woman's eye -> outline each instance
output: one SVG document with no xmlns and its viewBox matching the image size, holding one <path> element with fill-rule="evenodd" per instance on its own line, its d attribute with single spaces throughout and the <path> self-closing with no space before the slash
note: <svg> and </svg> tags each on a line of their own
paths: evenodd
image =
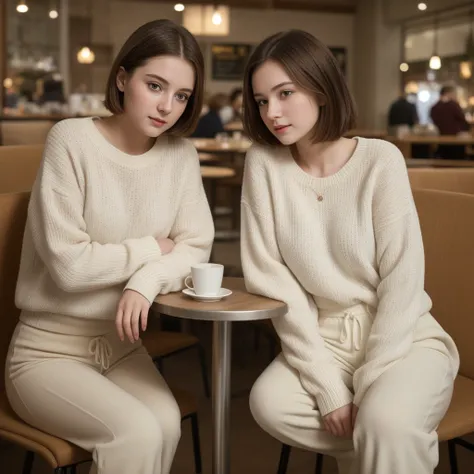
<svg viewBox="0 0 474 474">
<path fill-rule="evenodd" d="M 162 89 L 160 85 L 157 83 L 148 83 L 148 87 L 152 90 L 154 91 L 158 91 Z"/>
<path fill-rule="evenodd" d="M 283 90 L 281 94 L 283 97 L 287 97 L 293 94 L 293 91 L 287 90 L 284 90 L 284 92 Z"/>
<path fill-rule="evenodd" d="M 179 101 L 185 102 L 189 100 L 189 99 L 188 95 L 180 93 L 181 94 L 177 94 L 176 96 Z"/>
<path fill-rule="evenodd" d="M 267 104 L 267 100 L 263 99 L 259 99 L 261 100 L 257 100 L 257 103 L 258 107 L 261 107 Z"/>
</svg>

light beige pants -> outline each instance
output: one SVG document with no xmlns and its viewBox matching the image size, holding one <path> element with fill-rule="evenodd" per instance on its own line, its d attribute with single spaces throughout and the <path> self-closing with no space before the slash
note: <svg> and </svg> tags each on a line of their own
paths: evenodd
<svg viewBox="0 0 474 474">
<path fill-rule="evenodd" d="M 103 325 L 107 332 L 97 336 L 96 331 L 86 336 L 58 334 L 31 327 L 20 322 L 14 333 L 7 362 L 6 379 L 7 394 L 13 409 L 23 420 L 41 430 L 67 440 L 91 452 L 94 461 L 92 471 L 102 474 L 168 474 L 180 436 L 180 413 L 176 401 L 140 341 L 134 344 L 119 341 L 113 323 Z"/>
<path fill-rule="evenodd" d="M 454 376 L 451 359 L 440 351 L 415 345 L 408 356 L 385 371 L 370 388 L 360 406 L 352 439 L 339 438 L 331 435 L 325 429 L 314 399 L 302 387 L 298 373 L 289 366 L 281 353 L 254 383 L 250 397 L 250 408 L 257 423 L 272 436 L 286 444 L 334 456 L 337 460 L 340 474 L 432 474 L 438 463 L 438 442 L 436 430 L 449 405 L 452 394 Z M 360 305 L 345 311 L 320 313 L 319 322 L 321 334 L 341 370 L 341 377 L 352 391 L 352 375 L 362 362 L 365 344 L 371 327 L 372 317 L 365 306 Z"/>
</svg>

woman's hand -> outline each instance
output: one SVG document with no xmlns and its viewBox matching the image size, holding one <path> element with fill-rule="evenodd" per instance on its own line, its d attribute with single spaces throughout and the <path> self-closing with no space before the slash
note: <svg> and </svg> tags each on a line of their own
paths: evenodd
<svg viewBox="0 0 474 474">
<path fill-rule="evenodd" d="M 351 403 L 335 410 L 324 416 L 323 420 L 326 430 L 335 436 L 340 437 L 352 437 L 353 427 L 352 421 L 353 417 L 352 411 L 353 404 Z"/>
<path fill-rule="evenodd" d="M 171 239 L 167 238 L 159 238 L 161 239 L 156 239 L 158 244 L 160 247 L 162 255 L 166 255 L 172 251 L 175 245 L 175 244 Z"/>
<path fill-rule="evenodd" d="M 131 290 L 125 290 L 119 302 L 117 310 L 115 323 L 118 334 L 121 341 L 124 341 L 125 336 L 133 343 L 139 339 L 139 325 L 141 320 L 141 327 L 142 331 L 145 331 L 147 326 L 148 312 L 150 307 L 150 304 L 148 300 L 138 292 Z"/>
</svg>

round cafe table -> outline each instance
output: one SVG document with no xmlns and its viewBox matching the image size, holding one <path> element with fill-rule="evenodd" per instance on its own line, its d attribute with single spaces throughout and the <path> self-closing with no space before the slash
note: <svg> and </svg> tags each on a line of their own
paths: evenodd
<svg viewBox="0 0 474 474">
<path fill-rule="evenodd" d="M 213 429 L 213 474 L 230 474 L 230 400 L 231 348 L 231 336 L 232 322 L 268 319 L 286 314 L 288 306 L 284 303 L 248 293 L 245 289 L 243 278 L 226 277 L 223 281 L 223 287 L 232 290 L 233 294 L 220 301 L 214 302 L 198 302 L 180 292 L 157 296 L 151 310 L 178 318 L 213 321 L 212 385 Z"/>
</svg>

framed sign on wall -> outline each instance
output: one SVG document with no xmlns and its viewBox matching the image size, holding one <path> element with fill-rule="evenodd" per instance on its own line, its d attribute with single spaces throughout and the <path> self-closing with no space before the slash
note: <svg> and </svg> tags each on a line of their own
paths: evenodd
<svg viewBox="0 0 474 474">
<path fill-rule="evenodd" d="M 243 78 L 245 66 L 251 51 L 252 46 L 248 44 L 213 44 L 211 47 L 212 69 L 212 79 L 214 80 L 231 81 L 242 80 Z"/>
</svg>

